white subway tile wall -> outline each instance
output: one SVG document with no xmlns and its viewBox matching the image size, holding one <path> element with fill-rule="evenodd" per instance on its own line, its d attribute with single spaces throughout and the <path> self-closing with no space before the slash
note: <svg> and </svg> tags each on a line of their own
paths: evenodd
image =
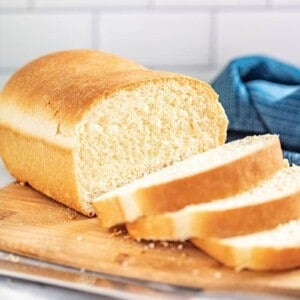
<svg viewBox="0 0 300 300">
<path fill-rule="evenodd" d="M 231 58 L 251 54 L 262 54 L 269 55 L 300 66 L 300 42 L 299 38 L 300 22 L 300 0 L 0 0 L 0 90 L 12 73 L 27 62 L 46 53 L 65 49 L 84 48 L 92 48 L 115 53 L 129 58 L 149 67 L 183 73 L 210 82 Z"/>
<path fill-rule="evenodd" d="M 92 16 L 87 13 L 64 13 L 60 12 L 56 13 L 35 13 L 12 13 L 0 16 L 0 39 L 1 43 L 0 50 L 0 66 L 6 68 L 12 68 L 20 66 L 37 57 L 52 51 L 61 50 L 66 48 L 91 48 L 91 39 L 92 29 L 91 22 Z"/>
<path fill-rule="evenodd" d="M 225 64 L 232 56 L 243 55 L 250 53 L 254 53 L 270 55 L 284 59 L 296 64 L 300 64 L 300 40 L 298 39 L 300 31 L 300 16 L 299 12 L 289 11 L 248 11 L 237 14 L 234 12 L 225 12 L 219 16 L 217 27 L 217 42 L 216 47 L 219 49 L 217 57 L 217 64 Z"/>
<path fill-rule="evenodd" d="M 144 65 L 188 65 L 193 65 L 197 62 L 209 62 L 209 57 L 210 17 L 208 13 L 192 13 L 138 12 L 132 12 L 134 13 L 106 14 L 100 17 L 99 28 L 99 37 L 101 49 L 107 52 L 119 53 Z"/>
<path fill-rule="evenodd" d="M 30 5 L 29 4 L 28 0 L 0 0 L 0 9 L 3 8 L 26 8 Z"/>
</svg>

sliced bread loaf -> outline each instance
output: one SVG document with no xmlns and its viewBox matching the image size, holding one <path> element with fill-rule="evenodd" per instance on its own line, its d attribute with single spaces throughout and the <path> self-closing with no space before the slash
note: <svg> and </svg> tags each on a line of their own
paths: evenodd
<svg viewBox="0 0 300 300">
<path fill-rule="evenodd" d="M 30 62 L 14 74 L 5 86 L 0 96 L 0 153 L 8 169 L 17 180 L 27 182 L 33 187 L 58 201 L 87 215 L 94 215 L 94 209 L 91 203 L 95 197 L 180 160 L 215 147 L 225 142 L 228 121 L 217 95 L 209 85 L 201 81 L 178 74 L 149 70 L 131 61 L 111 54 L 89 50 L 74 50 L 50 54 Z"/>
<path fill-rule="evenodd" d="M 283 167 L 282 153 L 278 136 L 274 135 L 262 135 L 249 137 L 223 145 L 175 164 L 101 196 L 94 201 L 94 206 L 102 226 L 109 227 L 120 223 L 131 222 L 142 216 L 157 213 L 175 211 L 191 204 L 207 202 L 223 197 L 230 196 L 246 189 L 269 177 Z"/>
<path fill-rule="evenodd" d="M 193 239 L 191 242 L 225 265 L 239 269 L 268 270 L 282 270 L 296 267 L 300 267 L 300 219 L 283 224 L 282 224 L 271 230 L 231 238 L 219 239 L 215 238 L 205 239 Z"/>
<path fill-rule="evenodd" d="M 224 199 L 213 201 L 208 203 L 188 206 L 185 208 L 176 212 L 148 216 L 140 218 L 134 222 L 126 225 L 128 231 L 131 236 L 137 239 L 166 240 L 185 240 L 194 237 L 221 237 L 219 238 L 241 235 L 273 228 L 279 224 L 287 222 L 291 220 L 300 218 L 300 167 L 295 166 L 283 169 L 274 174 L 271 178 L 244 192 Z"/>
</svg>

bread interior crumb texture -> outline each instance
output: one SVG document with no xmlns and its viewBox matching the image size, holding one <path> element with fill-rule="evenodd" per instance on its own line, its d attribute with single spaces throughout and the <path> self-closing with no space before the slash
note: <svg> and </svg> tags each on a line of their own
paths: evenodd
<svg viewBox="0 0 300 300">
<path fill-rule="evenodd" d="M 284 244 L 286 248 L 287 247 L 300 246 L 300 219 L 298 220 L 293 220 L 287 223 L 278 225 L 278 226 L 271 230 L 259 232 L 248 235 L 224 239 L 223 238 L 222 243 L 243 248 L 250 247 L 272 247 L 276 248 L 276 247 L 280 249 Z"/>
<path fill-rule="evenodd" d="M 186 84 L 186 81 L 168 79 L 159 81 L 142 83 L 138 87 L 125 89 L 115 92 L 96 104 L 76 127 L 75 132 L 77 141 L 74 156 L 77 165 L 76 174 L 80 189 L 82 199 L 89 202 L 95 197 L 173 163 L 222 144 L 225 139 L 224 127 L 226 122 L 223 109 L 217 100 L 217 96 L 213 99 L 211 94 L 206 94 L 200 85 L 195 86 Z"/>
</svg>

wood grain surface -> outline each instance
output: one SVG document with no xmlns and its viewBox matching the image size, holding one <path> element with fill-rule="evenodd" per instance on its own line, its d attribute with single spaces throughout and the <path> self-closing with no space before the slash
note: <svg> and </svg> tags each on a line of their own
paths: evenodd
<svg viewBox="0 0 300 300">
<path fill-rule="evenodd" d="M 188 243 L 136 242 L 130 238 L 122 227 L 106 230 L 99 225 L 96 218 L 89 219 L 45 197 L 28 186 L 24 186 L 14 183 L 0 190 L 0 249 L 6 251 L 68 266 L 132 278 L 147 280 L 209 290 L 229 290 L 268 291 L 300 295 L 300 269 L 282 272 L 267 272 L 237 271 L 224 267 L 217 262 Z"/>
</svg>

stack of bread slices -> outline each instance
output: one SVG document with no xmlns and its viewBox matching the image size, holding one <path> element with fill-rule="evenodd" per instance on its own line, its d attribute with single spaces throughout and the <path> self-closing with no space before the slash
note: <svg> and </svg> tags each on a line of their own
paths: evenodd
<svg viewBox="0 0 300 300">
<path fill-rule="evenodd" d="M 138 240 L 162 240 L 181 241 L 188 240 L 227 266 L 260 270 L 276 270 L 300 267 L 300 166 L 289 166 L 282 158 L 279 136 L 267 134 L 259 136 L 252 136 L 223 145 L 194 156 L 151 174 L 103 195 L 93 202 L 101 224 L 107 228 L 125 222 L 129 235 Z"/>
</svg>

